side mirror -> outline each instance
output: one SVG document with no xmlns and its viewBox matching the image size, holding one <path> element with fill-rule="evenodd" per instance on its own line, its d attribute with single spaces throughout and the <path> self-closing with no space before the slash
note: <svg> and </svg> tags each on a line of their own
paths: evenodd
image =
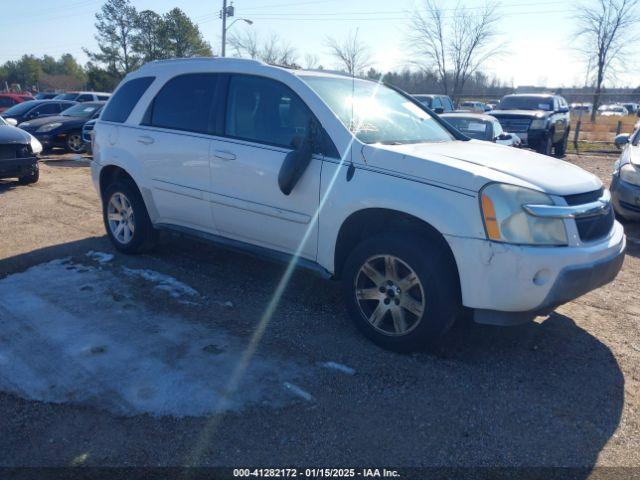
<svg viewBox="0 0 640 480">
<path fill-rule="evenodd" d="M 300 143 L 296 149 L 287 154 L 281 166 L 278 177 L 278 183 L 282 194 L 289 195 L 306 170 L 312 158 L 315 147 L 315 141 L 317 137 L 317 127 L 312 123 L 310 126 L 309 133 Z"/>
<path fill-rule="evenodd" d="M 558 109 L 558 112 L 561 113 L 567 113 L 569 112 L 569 108 L 567 107 L 562 107 Z"/>
<path fill-rule="evenodd" d="M 617 148 L 621 148 L 627 144 L 629 143 L 630 134 L 626 133 L 624 134 L 620 134 L 615 137 L 614 142 Z"/>
<path fill-rule="evenodd" d="M 434 112 L 437 114 L 443 114 L 444 112 L 444 108 L 440 107 L 438 107 L 434 109 Z"/>
<path fill-rule="evenodd" d="M 512 139 L 513 138 L 511 134 L 503 132 L 504 133 L 502 133 L 496 137 L 495 136 L 495 140 L 507 141 Z"/>
</svg>

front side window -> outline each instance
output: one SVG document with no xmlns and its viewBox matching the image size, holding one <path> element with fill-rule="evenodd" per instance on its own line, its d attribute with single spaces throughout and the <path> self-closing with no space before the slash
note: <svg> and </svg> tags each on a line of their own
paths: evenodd
<svg viewBox="0 0 640 480">
<path fill-rule="evenodd" d="M 215 129 L 215 117 L 213 113 L 213 102 L 220 75 L 209 73 L 195 73 L 182 75 L 169 80 L 159 92 L 152 103 L 144 123 L 156 127 L 201 133 L 213 133 Z"/>
<path fill-rule="evenodd" d="M 309 109 L 304 103 L 293 91 L 283 84 L 274 80 L 257 76 L 236 75 L 231 78 L 228 92 L 225 128 L 225 135 L 232 137 L 289 148 L 295 148 L 308 133 L 313 116 Z"/>
<path fill-rule="evenodd" d="M 435 142 L 446 142 L 455 139 L 451 134 L 421 107 L 400 93 L 384 85 L 364 80 L 340 77 L 301 75 L 299 77 L 310 86 L 338 117 L 341 121 L 360 141 L 370 144 L 376 143 L 391 144 Z"/>
<path fill-rule="evenodd" d="M 55 103 L 47 103 L 41 105 L 35 109 L 30 113 L 40 115 L 46 115 L 58 113 L 60 112 L 60 109 L 59 104 Z"/>
<path fill-rule="evenodd" d="M 28 102 L 23 102 L 15 105 L 8 109 L 1 114 L 8 117 L 15 115 L 22 115 L 26 113 L 31 109 L 34 108 L 34 103 L 36 102 L 30 101 L 26 101 Z M 0 97 L 0 106 L 7 106 L 3 102 L 5 99 L 5 97 Z"/>
<path fill-rule="evenodd" d="M 436 97 L 436 98 L 433 99 L 432 107 L 433 109 L 437 108 L 441 108 L 443 107 L 440 99 Z"/>
<path fill-rule="evenodd" d="M 105 109 L 102 120 L 107 121 L 121 123 L 125 122 L 133 109 L 141 97 L 151 84 L 155 77 L 141 77 L 129 81 L 120 87 Z"/>
</svg>

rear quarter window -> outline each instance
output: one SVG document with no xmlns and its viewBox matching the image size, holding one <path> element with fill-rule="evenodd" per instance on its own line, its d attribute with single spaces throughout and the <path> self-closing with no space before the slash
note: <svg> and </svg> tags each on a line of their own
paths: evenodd
<svg viewBox="0 0 640 480">
<path fill-rule="evenodd" d="M 141 77 L 129 81 L 120 87 L 110 100 L 105 108 L 101 118 L 105 121 L 120 123 L 124 123 L 139 100 L 154 80 L 156 77 Z"/>
</svg>

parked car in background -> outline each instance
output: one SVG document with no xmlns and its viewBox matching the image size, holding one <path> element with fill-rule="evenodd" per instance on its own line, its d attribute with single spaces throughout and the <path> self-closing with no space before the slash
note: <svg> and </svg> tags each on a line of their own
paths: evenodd
<svg viewBox="0 0 640 480">
<path fill-rule="evenodd" d="M 100 92 L 88 92 L 84 91 L 82 92 L 68 92 L 57 95 L 54 99 L 59 100 L 66 100 L 80 102 L 105 101 L 108 100 L 111 95 L 110 93 Z"/>
<path fill-rule="evenodd" d="M 617 116 L 621 117 L 626 116 L 630 113 L 625 107 L 621 105 L 617 105 L 613 104 L 614 105 L 603 105 L 598 108 L 598 114 L 602 116 Z"/>
<path fill-rule="evenodd" d="M 417 94 L 412 96 L 428 108 L 439 114 L 444 113 L 453 112 L 455 109 L 453 102 L 449 97 L 445 95 L 431 94 Z"/>
<path fill-rule="evenodd" d="M 182 232 L 225 246 L 292 263 L 340 280 L 347 308 L 353 321 L 366 337 L 388 349 L 408 351 L 436 343 L 467 306 L 477 322 L 501 325 L 523 323 L 612 280 L 622 266 L 626 242 L 622 226 L 614 220 L 608 192 L 597 177 L 572 164 L 533 153 L 469 139 L 409 95 L 380 83 L 328 73 L 281 68 L 250 60 L 219 58 L 154 61 L 127 75 L 95 125 L 92 179 L 101 199 L 105 230 L 115 248 L 129 255 L 153 248 L 158 229 Z"/>
<path fill-rule="evenodd" d="M 57 100 L 31 100 L 15 105 L 2 113 L 2 116 L 8 124 L 16 126 L 21 123 L 30 120 L 58 114 L 70 107 L 76 104 L 76 102 Z"/>
<path fill-rule="evenodd" d="M 34 98 L 37 100 L 40 100 L 53 99 L 60 94 L 56 92 L 40 92 L 36 94 Z"/>
<path fill-rule="evenodd" d="M 527 146 L 545 155 L 551 155 L 553 151 L 557 157 L 565 156 L 570 130 L 570 119 L 569 108 L 564 98 L 556 95 L 546 94 L 512 94 L 504 97 L 490 114 L 499 120 L 504 130 L 516 134 L 521 139 L 523 146 Z"/>
<path fill-rule="evenodd" d="M 32 95 L 28 93 L 0 93 L 0 113 L 1 113 L 15 105 L 19 103 L 34 99 Z"/>
<path fill-rule="evenodd" d="M 503 131 L 502 127 L 498 120 L 491 115 L 461 112 L 460 113 L 454 112 L 455 113 L 442 114 L 441 117 L 465 135 L 471 138 L 479 140 L 487 141 L 504 145 L 518 147 L 521 142 L 517 135 Z"/>
<path fill-rule="evenodd" d="M 59 147 L 75 153 L 82 153 L 86 149 L 82 137 L 82 128 L 87 121 L 98 117 L 103 107 L 106 102 L 87 102 L 75 105 L 63 111 L 60 115 L 37 119 L 22 123 L 18 125 L 21 128 L 35 136 L 42 144 L 45 149 Z"/>
<path fill-rule="evenodd" d="M 572 103 L 569 109 L 579 115 L 581 114 L 584 115 L 590 115 L 593 109 L 593 105 L 590 103 Z"/>
<path fill-rule="evenodd" d="M 82 129 L 82 138 L 85 147 L 85 151 L 92 154 L 92 139 L 91 135 L 95 125 L 97 119 L 92 119 L 85 123 Z"/>
<path fill-rule="evenodd" d="M 37 155 L 42 151 L 42 147 L 38 140 L 28 133 L 16 127 L 9 125 L 0 116 L 0 178 L 17 178 L 21 184 L 26 184 L 38 182 L 39 177 L 39 169 Z"/>
<path fill-rule="evenodd" d="M 486 106 L 483 102 L 469 101 L 465 101 L 460 103 L 458 109 L 460 111 L 468 111 L 476 113 L 483 113 L 487 111 Z"/>
<path fill-rule="evenodd" d="M 637 122 L 633 134 L 622 134 L 617 136 L 615 140 L 616 145 L 624 149 L 620 157 L 615 163 L 610 187 L 612 196 L 612 201 L 616 214 L 623 219 L 631 221 L 640 221 L 640 122 Z"/>
<path fill-rule="evenodd" d="M 640 113 L 640 104 L 636 103 L 622 103 L 623 106 L 628 110 L 630 114 L 635 114 Z"/>
</svg>

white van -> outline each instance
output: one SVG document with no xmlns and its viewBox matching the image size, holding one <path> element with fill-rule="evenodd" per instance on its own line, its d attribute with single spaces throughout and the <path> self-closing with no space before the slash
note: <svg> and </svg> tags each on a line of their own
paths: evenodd
<svg viewBox="0 0 640 480">
<path fill-rule="evenodd" d="M 155 61 L 126 76 L 95 125 L 93 179 L 102 199 L 106 230 L 117 250 L 132 254 L 152 247 L 159 230 L 166 229 L 201 237 L 221 245 L 291 262 L 341 281 L 349 314 L 363 333 L 385 348 L 407 351 L 435 342 L 467 306 L 478 322 L 503 325 L 525 322 L 614 279 L 623 261 L 626 240 L 621 225 L 614 220 L 609 193 L 597 177 L 569 163 L 533 153 L 468 138 L 426 110 L 411 96 L 382 84 L 334 74 L 285 69 L 249 60 L 211 58 Z"/>
</svg>

